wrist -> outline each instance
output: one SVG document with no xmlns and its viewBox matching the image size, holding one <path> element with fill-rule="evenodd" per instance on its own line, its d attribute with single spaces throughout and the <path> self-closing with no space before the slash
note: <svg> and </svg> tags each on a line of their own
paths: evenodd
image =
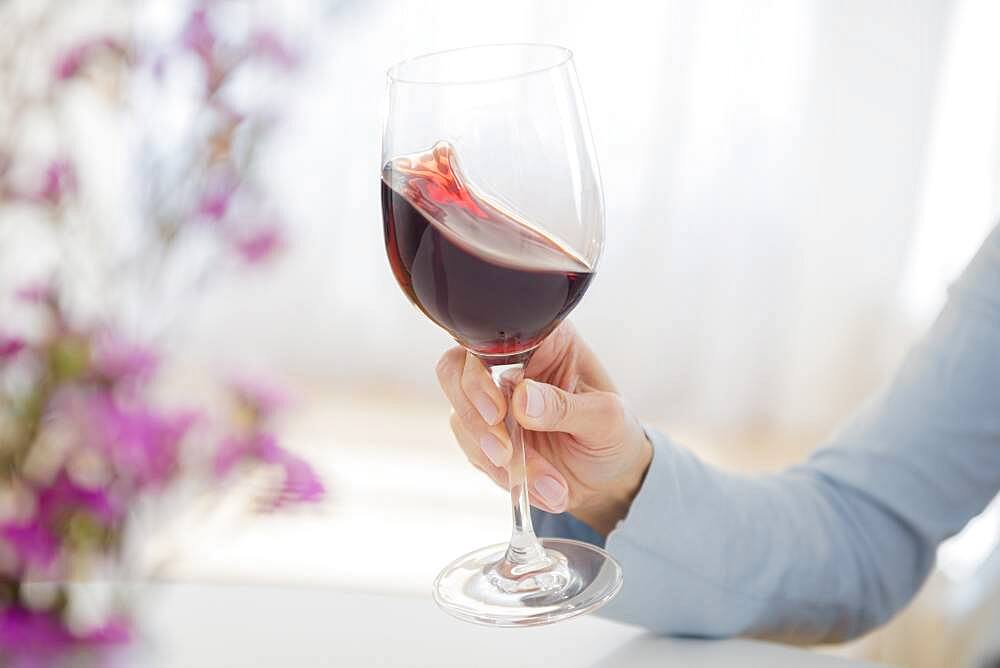
<svg viewBox="0 0 1000 668">
<path fill-rule="evenodd" d="M 641 488 L 653 456 L 653 446 L 643 432 L 641 439 L 636 450 L 635 461 L 626 469 L 626 473 L 602 490 L 593 502 L 570 511 L 576 518 L 586 523 L 603 537 L 607 536 L 627 514 L 635 497 Z"/>
</svg>

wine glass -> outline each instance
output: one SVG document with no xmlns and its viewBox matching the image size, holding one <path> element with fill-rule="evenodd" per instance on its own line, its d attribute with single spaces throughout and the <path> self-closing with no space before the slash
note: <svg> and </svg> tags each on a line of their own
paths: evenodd
<svg viewBox="0 0 1000 668">
<path fill-rule="evenodd" d="M 469 47 L 424 55 L 397 64 L 388 70 L 388 107 L 382 146 L 382 206 L 386 247 L 393 273 L 411 302 L 486 365 L 509 401 L 512 388 L 510 370 L 521 370 L 542 341 L 576 305 L 593 278 L 603 243 L 604 213 L 600 180 L 571 51 L 554 45 L 510 44 Z M 464 620 L 499 626 L 523 626 L 550 623 L 594 610 L 612 598 L 622 586 L 621 566 L 603 550 L 580 541 L 537 538 L 532 528 L 521 429 L 508 411 L 505 422 L 515 449 L 508 469 L 514 525 L 509 543 L 482 548 L 458 558 L 440 573 L 434 584 L 434 598 L 445 611 Z"/>
</svg>

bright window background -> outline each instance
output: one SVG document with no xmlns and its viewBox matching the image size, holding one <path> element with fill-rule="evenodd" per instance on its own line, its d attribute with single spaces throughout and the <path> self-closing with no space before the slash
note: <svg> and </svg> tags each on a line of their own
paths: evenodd
<svg viewBox="0 0 1000 668">
<path fill-rule="evenodd" d="M 478 42 L 554 42 L 574 50 L 606 190 L 608 241 L 600 276 L 572 318 L 606 363 L 638 415 L 713 461 L 738 470 L 772 470 L 801 459 L 889 377 L 908 347 L 930 323 L 952 281 L 997 219 L 1000 187 L 1000 7 L 990 0 L 919 0 L 903 3 L 827 0 L 607 2 L 317 0 L 269 5 L 308 56 L 305 73 L 287 96 L 286 125 L 266 154 L 267 171 L 291 223 L 291 245 L 273 270 L 232 282 L 203 300 L 185 305 L 185 328 L 173 345 L 186 364 L 173 375 L 176 392 L 196 392 L 208 370 L 237 368 L 285 378 L 297 399 L 282 428 L 286 442 L 312 460 L 332 491 L 322 506 L 252 520 L 239 497 L 210 513 L 198 505 L 164 529 L 150 526 L 151 555 L 170 577 L 289 580 L 426 592 L 438 568 L 463 551 L 507 538 L 506 496 L 471 470 L 452 442 L 432 368 L 449 340 L 410 306 L 392 279 L 384 254 L 378 193 L 384 70 L 398 59 Z M 942 553 L 942 565 L 956 582 L 970 577 L 998 542 L 995 512 Z M 167 26 L 179 8 L 152 2 L 144 21 Z M 19 275 L 10 263 L 0 269 L 3 281 Z"/>
<path fill-rule="evenodd" d="M 941 305 L 946 290 L 997 218 L 1000 73 L 995 4 L 983 1 L 894 3 L 778 1 L 752 4 L 730 2 L 598 3 L 343 2 L 319 6 L 323 18 L 302 34 L 312 61 L 307 79 L 290 101 L 290 122 L 272 157 L 273 179 L 297 214 L 296 244 L 277 272 L 250 289 L 242 284 L 202 305 L 189 346 L 200 359 L 277 367 L 301 383 L 308 408 L 292 417 L 287 434 L 329 466 L 334 496 L 322 518 L 301 519 L 302 529 L 280 518 L 271 530 L 302 541 L 290 572 L 288 545 L 257 526 L 238 547 L 247 573 L 296 574 L 424 589 L 437 566 L 453 552 L 505 536 L 504 496 L 473 475 L 452 447 L 431 367 L 449 341 L 406 302 L 386 269 L 376 184 L 385 68 L 400 58 L 475 42 L 542 41 L 568 45 L 575 53 L 605 182 L 609 239 L 600 277 L 573 317 L 612 370 L 637 412 L 722 464 L 744 469 L 775 468 L 804 456 L 886 379 Z M 953 575 L 970 572 L 997 532 L 994 521 L 972 547 L 945 550 L 943 564 Z M 398 561 L 398 544 L 421 545 Z M 367 545 L 354 561 L 346 545 Z"/>
<path fill-rule="evenodd" d="M 776 468 L 805 454 L 885 380 L 939 307 L 946 289 L 996 219 L 998 54 L 987 28 L 997 10 L 987 2 L 863 3 L 780 1 L 752 5 L 731 2 L 597 3 L 342 2 L 285 8 L 310 57 L 307 73 L 288 101 L 288 120 L 268 162 L 276 189 L 294 216 L 293 245 L 274 272 L 248 278 L 198 304 L 185 348 L 193 365 L 253 367 L 292 378 L 301 402 L 288 418 L 286 437 L 311 455 L 329 476 L 333 495 L 322 513 L 262 521 L 217 549 L 210 535 L 191 541 L 179 572 L 313 578 L 424 590 L 437 567 L 454 552 L 506 537 L 505 496 L 474 475 L 452 445 L 432 368 L 449 340 L 412 309 L 394 283 L 384 258 L 377 187 L 385 68 L 413 54 L 474 43 L 541 41 L 568 45 L 575 53 L 605 183 L 609 239 L 600 277 L 574 316 L 640 415 L 721 463 L 744 469 Z"/>
</svg>

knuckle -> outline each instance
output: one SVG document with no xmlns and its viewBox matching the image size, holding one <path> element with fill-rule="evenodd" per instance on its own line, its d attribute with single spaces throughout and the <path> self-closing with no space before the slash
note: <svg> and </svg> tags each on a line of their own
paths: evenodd
<svg viewBox="0 0 1000 668">
<path fill-rule="evenodd" d="M 470 394 L 474 391 L 489 394 L 495 393 L 495 386 L 490 378 L 489 371 L 477 360 L 471 362 L 467 362 L 464 367 L 461 380 L 461 386 L 466 393 Z"/>
<path fill-rule="evenodd" d="M 470 448 L 470 438 L 467 430 L 460 420 L 457 416 L 453 416 L 452 420 L 450 420 L 451 429 L 456 442 L 463 451 L 468 455 L 468 451 Z"/>
<path fill-rule="evenodd" d="M 480 451 L 478 447 L 475 447 L 467 437 L 463 437 L 458 440 L 459 447 L 468 461 L 478 468 L 482 468 L 485 458 Z"/>
<path fill-rule="evenodd" d="M 447 351 L 439 360 L 436 366 L 436 370 L 437 376 L 442 385 L 446 383 L 447 379 L 453 375 L 458 369 L 458 357 L 455 353 L 459 350 L 454 348 Z"/>
<path fill-rule="evenodd" d="M 569 402 L 565 393 L 558 391 L 550 391 L 547 392 L 547 408 L 549 413 L 555 421 L 560 422 L 566 420 L 570 412 L 570 407 Z"/>
<path fill-rule="evenodd" d="M 488 475 L 488 471 L 484 467 L 482 463 L 473 454 L 466 450 L 464 452 L 468 463 L 481 472 Z"/>
<path fill-rule="evenodd" d="M 477 410 L 471 404 L 467 403 L 456 411 L 457 416 L 460 420 L 465 428 L 469 428 L 482 421 L 482 419 Z"/>
<path fill-rule="evenodd" d="M 467 394 L 479 387 L 478 376 L 471 364 L 466 364 L 462 372 L 460 380 L 460 385 Z"/>
<path fill-rule="evenodd" d="M 627 413 L 627 409 L 624 400 L 620 395 L 613 393 L 606 393 L 605 399 L 602 410 L 603 416 L 603 422 L 606 426 L 609 433 L 614 433 L 621 430 L 625 424 Z"/>
</svg>

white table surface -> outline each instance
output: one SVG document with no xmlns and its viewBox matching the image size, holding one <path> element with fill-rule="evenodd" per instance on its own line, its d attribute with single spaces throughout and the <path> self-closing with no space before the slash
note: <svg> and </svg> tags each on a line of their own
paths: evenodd
<svg viewBox="0 0 1000 668">
<path fill-rule="evenodd" d="M 771 668 L 842 667 L 864 665 L 822 654 L 768 643 L 745 640 L 708 641 L 668 639 L 590 615 L 550 626 L 521 629 L 484 628 L 454 620 L 436 608 L 429 596 L 419 597 L 355 592 L 319 587 L 251 585 L 156 584 L 141 586 L 147 641 L 128 654 L 124 664 L 154 668 L 330 666 L 525 668 L 537 667 L 582 666 L 597 668 L 764 666 Z"/>
</svg>

